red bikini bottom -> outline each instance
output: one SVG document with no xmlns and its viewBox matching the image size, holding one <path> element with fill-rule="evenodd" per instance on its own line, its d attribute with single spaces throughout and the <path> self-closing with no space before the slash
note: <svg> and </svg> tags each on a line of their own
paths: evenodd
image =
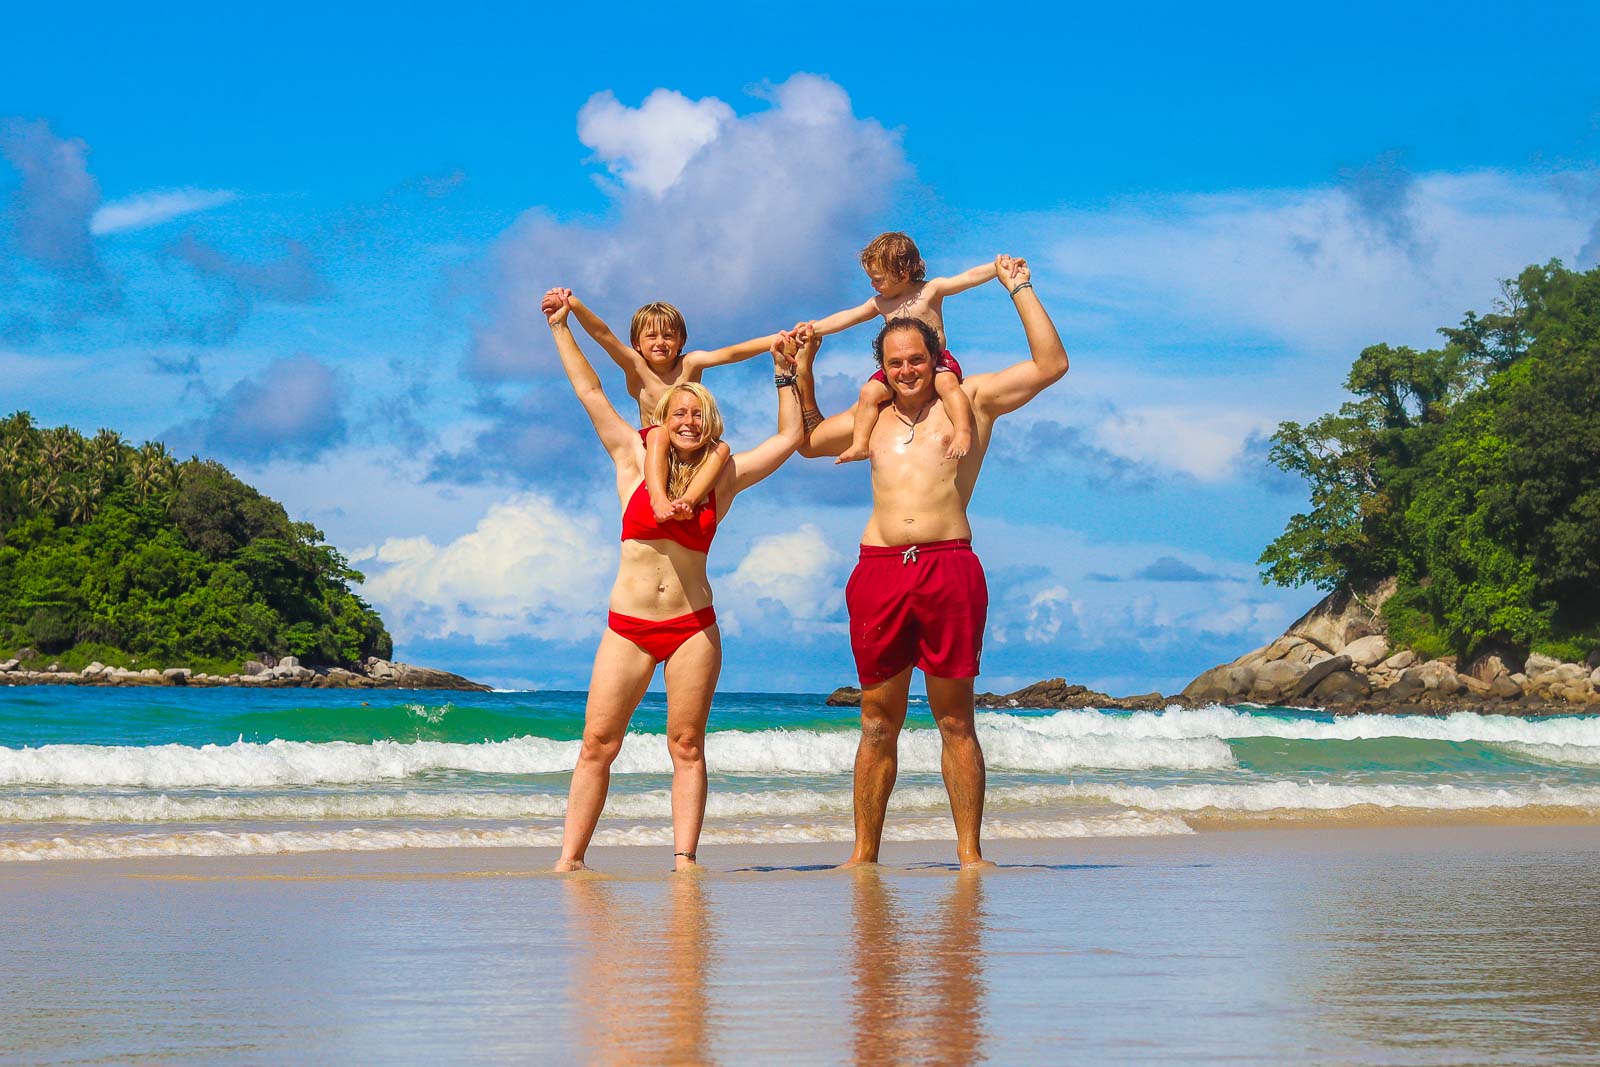
<svg viewBox="0 0 1600 1067">
<path fill-rule="evenodd" d="M 646 620 L 610 612 L 608 618 L 609 628 L 661 662 L 669 658 L 691 637 L 715 624 L 716 616 L 712 606 L 697 611 L 666 620 Z"/>
</svg>

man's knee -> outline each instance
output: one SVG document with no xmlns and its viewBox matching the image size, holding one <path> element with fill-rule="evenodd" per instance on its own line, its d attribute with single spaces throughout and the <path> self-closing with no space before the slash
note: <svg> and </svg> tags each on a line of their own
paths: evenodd
<svg viewBox="0 0 1600 1067">
<path fill-rule="evenodd" d="M 896 744 L 900 730 L 899 724 L 890 718 L 882 716 L 870 716 L 864 713 L 861 725 L 861 736 L 863 743 L 875 747 L 891 747 Z"/>
</svg>

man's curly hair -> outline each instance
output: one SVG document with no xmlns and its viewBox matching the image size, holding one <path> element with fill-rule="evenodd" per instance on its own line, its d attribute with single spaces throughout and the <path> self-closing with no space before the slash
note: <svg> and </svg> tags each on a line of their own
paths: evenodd
<svg viewBox="0 0 1600 1067">
<path fill-rule="evenodd" d="M 890 334 L 909 330 L 919 333 L 924 340 L 929 359 L 936 361 L 943 348 L 936 333 L 932 327 L 920 319 L 909 317 L 902 317 L 887 321 L 872 342 L 872 348 L 878 368 L 883 370 L 884 360 L 883 349 L 885 340 Z"/>
</svg>

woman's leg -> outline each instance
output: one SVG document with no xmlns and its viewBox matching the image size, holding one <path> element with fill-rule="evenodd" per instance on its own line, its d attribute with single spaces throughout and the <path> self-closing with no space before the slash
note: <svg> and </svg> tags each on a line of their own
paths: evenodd
<svg viewBox="0 0 1600 1067">
<path fill-rule="evenodd" d="M 704 744 L 708 716 L 721 664 L 720 630 L 714 624 L 686 641 L 666 662 L 665 679 L 668 705 L 667 736 L 670 755 L 673 763 L 672 808 L 675 853 L 696 853 L 706 805 L 707 779 Z M 674 869 L 681 870 L 693 866 L 695 862 L 682 855 L 675 856 Z"/>
<path fill-rule="evenodd" d="M 561 871 L 585 869 L 583 860 L 605 801 L 609 784 L 610 767 L 620 749 L 629 722 L 654 673 L 655 659 L 629 641 L 608 629 L 602 635 L 593 666 L 585 714 L 585 724 L 580 751 L 570 785 L 561 857 L 554 869 Z"/>
</svg>

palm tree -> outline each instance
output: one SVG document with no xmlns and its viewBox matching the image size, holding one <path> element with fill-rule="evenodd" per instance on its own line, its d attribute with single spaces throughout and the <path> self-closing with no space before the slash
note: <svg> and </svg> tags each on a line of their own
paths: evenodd
<svg viewBox="0 0 1600 1067">
<path fill-rule="evenodd" d="M 69 487 L 66 494 L 70 520 L 78 524 L 86 523 L 92 519 L 96 509 L 97 500 L 95 495 L 83 486 L 74 484 Z"/>
<path fill-rule="evenodd" d="M 63 499 L 63 491 L 61 483 L 55 474 L 47 471 L 33 478 L 29 485 L 28 493 L 31 504 L 39 511 L 52 514 L 60 509 Z"/>
<path fill-rule="evenodd" d="M 91 465 L 97 472 L 108 471 L 120 462 L 124 444 L 120 434 L 108 428 L 101 428 L 90 442 L 88 450 Z"/>
<path fill-rule="evenodd" d="M 141 503 L 153 492 L 168 492 L 175 488 L 177 479 L 177 466 L 171 454 L 163 443 L 152 441 L 142 445 L 134 457 L 134 479 Z"/>
<path fill-rule="evenodd" d="M 72 466 L 82 438 L 68 426 L 49 429 L 43 436 L 40 448 L 40 457 L 46 468 L 52 474 L 63 474 Z"/>
</svg>

